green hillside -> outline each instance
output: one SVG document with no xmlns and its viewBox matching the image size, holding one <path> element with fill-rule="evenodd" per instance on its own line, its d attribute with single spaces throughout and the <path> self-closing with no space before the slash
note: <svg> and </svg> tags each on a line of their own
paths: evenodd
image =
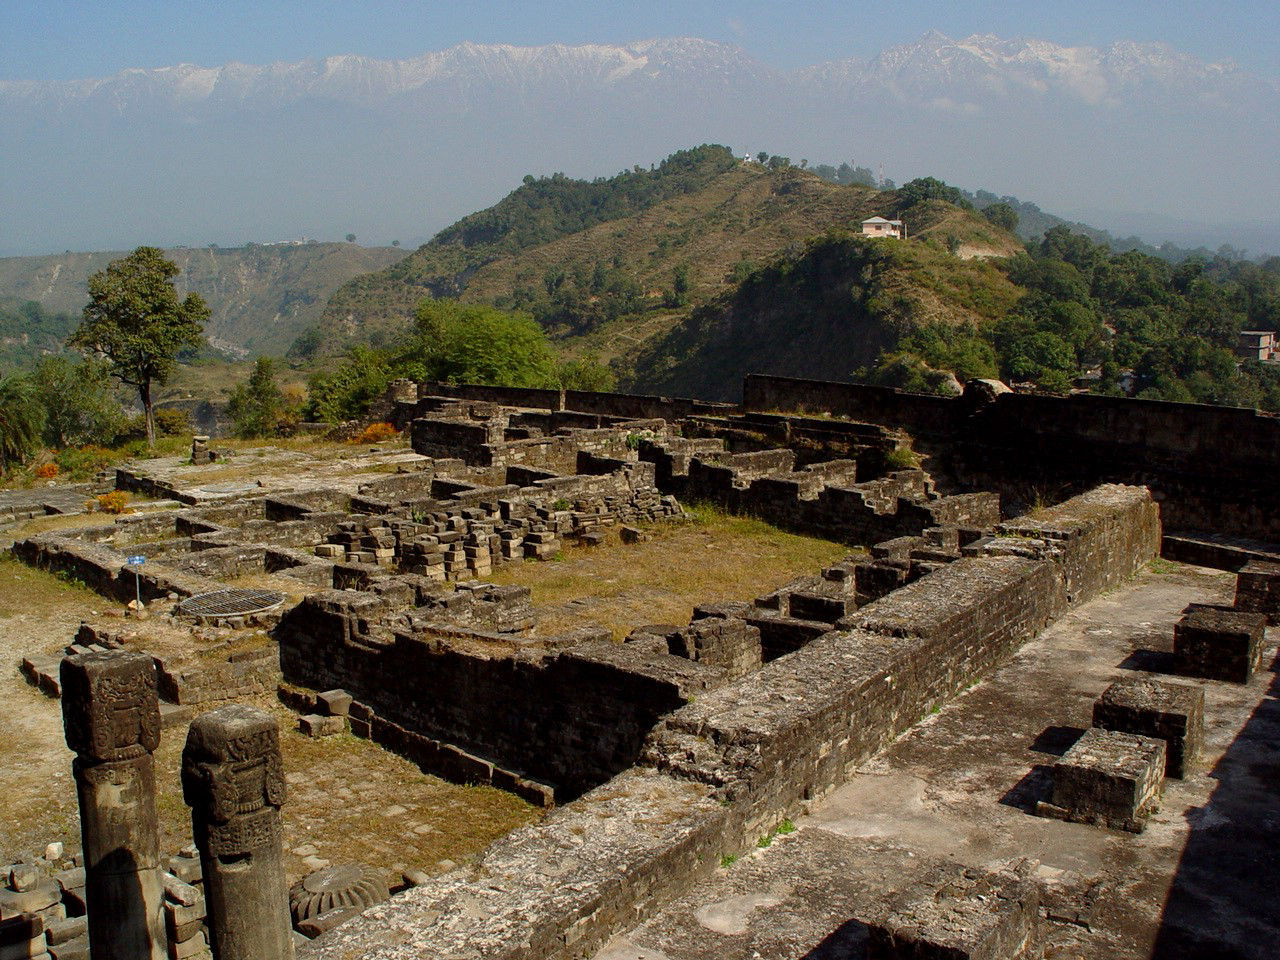
<svg viewBox="0 0 1280 960">
<path fill-rule="evenodd" d="M 899 214 L 905 202 L 896 194 L 859 185 L 839 186 L 796 168 L 773 169 L 736 160 L 722 147 L 704 147 L 674 155 L 654 170 L 628 173 L 593 183 L 556 178 L 530 180 L 493 208 L 468 217 L 390 269 L 349 282 L 331 299 L 324 327 L 305 342 L 306 352 L 331 350 L 346 342 L 392 343 L 401 335 L 417 302 L 424 296 L 447 297 L 530 313 L 567 354 L 590 352 L 625 367 L 647 339 L 665 334 L 695 307 L 733 289 L 747 274 L 784 252 L 801 250 L 808 239 L 833 228 L 850 228 L 873 214 Z M 1020 249 L 1016 238 L 969 211 L 933 202 L 914 205 L 906 215 L 911 234 L 935 238 L 961 257 L 1007 255 Z"/>
<path fill-rule="evenodd" d="M 206 332 L 215 346 L 254 353 L 282 353 L 301 331 L 319 320 L 331 293 L 350 278 L 383 268 L 406 255 L 396 248 L 368 248 L 349 243 L 318 243 L 295 245 L 251 245 L 239 248 L 176 248 L 165 252 L 182 270 L 175 283 L 181 292 L 200 292 L 213 312 Z M 86 279 L 128 251 L 114 251 L 0 259 L 0 305 L 8 304 L 12 313 L 24 303 L 36 303 L 43 315 L 78 316 L 87 298 Z M 44 350 L 50 323 L 24 325 L 18 315 L 10 323 L 0 320 L 0 361 L 9 361 L 37 340 Z"/>
<path fill-rule="evenodd" d="M 873 365 L 882 352 L 894 350 L 903 336 L 934 325 L 966 328 L 988 325 L 1006 315 L 1023 293 L 991 259 L 962 259 L 928 234 L 904 241 L 870 240 L 842 230 L 809 241 L 801 252 L 783 256 L 751 274 L 733 290 L 693 312 L 664 335 L 651 339 L 636 358 L 625 386 L 646 391 L 727 399 L 739 397 L 743 375 L 749 371 L 847 381 L 857 369 Z M 922 212 L 954 232 L 970 221 L 943 207 Z"/>
</svg>

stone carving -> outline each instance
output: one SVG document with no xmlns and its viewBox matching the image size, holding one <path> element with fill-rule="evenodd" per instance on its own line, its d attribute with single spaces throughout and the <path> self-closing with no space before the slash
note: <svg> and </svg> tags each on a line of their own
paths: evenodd
<svg viewBox="0 0 1280 960">
<path fill-rule="evenodd" d="M 279 839 L 278 811 L 285 799 L 286 788 L 280 756 L 276 721 L 267 714 L 247 707 L 231 706 L 201 716 L 191 725 L 184 753 L 182 775 L 184 798 L 193 809 L 198 845 L 214 856 L 232 856 L 250 852 Z"/>
<path fill-rule="evenodd" d="M 197 717 L 191 725 L 183 754 L 182 779 L 184 798 L 191 808 L 195 839 L 201 857 L 212 949 L 216 960 L 288 960 L 294 953 L 281 848 L 280 811 L 286 792 L 279 747 L 278 725 L 272 715 L 245 705 L 228 705 Z"/>
<path fill-rule="evenodd" d="M 62 676 L 64 696 L 64 728 L 68 746 L 78 754 L 83 763 L 102 763 L 129 759 L 154 752 L 159 743 L 161 725 L 157 692 L 157 678 L 152 659 L 144 654 L 111 652 L 80 655 L 64 661 Z"/>
<path fill-rule="evenodd" d="M 295 925 L 331 911 L 352 908 L 361 910 L 387 899 L 390 895 L 386 882 L 366 865 L 353 863 L 340 865 L 313 872 L 290 890 L 290 909 Z"/>
<path fill-rule="evenodd" d="M 132 960 L 162 960 L 167 954 L 155 800 L 153 752 L 158 745 L 161 730 L 155 663 L 149 655 L 119 651 L 74 655 L 62 661 L 63 713 L 67 743 L 77 754 L 73 767 L 78 792 L 83 845 L 89 944 L 93 955 Z"/>
</svg>

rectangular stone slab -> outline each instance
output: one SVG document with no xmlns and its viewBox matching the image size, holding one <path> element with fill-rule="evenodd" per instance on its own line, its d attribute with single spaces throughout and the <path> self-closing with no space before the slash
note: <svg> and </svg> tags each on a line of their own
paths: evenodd
<svg viewBox="0 0 1280 960">
<path fill-rule="evenodd" d="M 1260 664 L 1266 620 L 1263 614 L 1192 604 L 1174 630 L 1174 654 L 1178 672 L 1186 675 L 1246 684 Z"/>
<path fill-rule="evenodd" d="M 1235 605 L 1238 610 L 1265 614 L 1270 625 L 1280 624 L 1280 563 L 1252 560 L 1238 572 Z"/>
<path fill-rule="evenodd" d="M 1041 956 L 1040 886 L 1029 876 L 1034 863 L 1025 861 L 1009 869 L 990 873 L 950 866 L 931 871 L 896 896 L 882 914 L 864 919 L 868 929 L 867 960 L 1030 960 Z"/>
<path fill-rule="evenodd" d="M 1040 813 L 1077 822 L 1092 823 L 1138 832 L 1143 829 L 1145 819 L 1158 805 L 1163 787 L 1166 747 L 1163 740 L 1095 728 L 1086 732 L 1054 765 L 1051 809 L 1037 809 Z"/>
<path fill-rule="evenodd" d="M 1167 746 L 1165 776 L 1183 779 L 1194 766 L 1200 753 L 1204 735 L 1204 691 L 1201 686 L 1138 675 L 1112 683 L 1095 703 L 1093 710 L 1093 725 L 1100 728 L 1164 740 Z"/>
</svg>

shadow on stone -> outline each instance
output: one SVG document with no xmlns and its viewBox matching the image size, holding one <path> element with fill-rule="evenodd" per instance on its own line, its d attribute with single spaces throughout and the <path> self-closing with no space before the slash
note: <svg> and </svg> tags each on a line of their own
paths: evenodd
<svg viewBox="0 0 1280 960">
<path fill-rule="evenodd" d="M 1032 743 L 1029 749 L 1035 752 L 1057 756 L 1061 756 L 1086 732 L 1083 728 L 1061 725 L 1051 725 L 1043 730 Z"/>
<path fill-rule="evenodd" d="M 1272 676 L 1269 692 L 1208 776 L 1219 782 L 1206 805 L 1186 812 L 1191 831 L 1176 872 L 1153 949 L 1152 960 L 1239 960 L 1275 957 L 1275 937 L 1280 928 L 1280 900 L 1274 893 L 1280 886 L 1280 859 L 1274 853 L 1280 846 L 1280 796 L 1274 788 L 1280 780 L 1280 757 L 1275 750 L 1280 734 L 1280 678 Z"/>
<path fill-rule="evenodd" d="M 1037 764 L 1012 787 L 1002 795 L 999 801 L 1002 805 L 1013 807 L 1029 814 L 1034 814 L 1037 802 L 1048 799 L 1052 792 L 1052 764 Z"/>
<path fill-rule="evenodd" d="M 849 920 L 837 928 L 812 949 L 803 956 L 800 960 L 846 960 L 865 957 L 868 939 L 868 927 L 858 920 Z"/>
<path fill-rule="evenodd" d="M 1160 650 L 1145 648 L 1136 648 L 1121 662 L 1117 666 L 1121 669 L 1144 672 L 1166 674 L 1175 674 L 1175 659 L 1172 651 Z"/>
</svg>

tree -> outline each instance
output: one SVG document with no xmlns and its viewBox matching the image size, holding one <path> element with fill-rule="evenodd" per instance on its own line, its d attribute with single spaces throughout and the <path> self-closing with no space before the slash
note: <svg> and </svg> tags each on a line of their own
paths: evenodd
<svg viewBox="0 0 1280 960">
<path fill-rule="evenodd" d="M 345 238 L 348 243 L 354 243 L 357 239 L 355 233 L 348 233 Z"/>
<path fill-rule="evenodd" d="M 987 220 L 995 225 L 1011 232 L 1016 231 L 1019 221 L 1019 216 L 1016 210 L 1009 204 L 1005 202 L 995 202 L 982 209 L 982 213 Z"/>
<path fill-rule="evenodd" d="M 248 380 L 234 388 L 228 403 L 228 413 L 235 425 L 237 435 L 243 438 L 261 437 L 273 432 L 283 407 L 283 394 L 275 382 L 273 361 L 268 357 L 258 357 Z"/>
<path fill-rule="evenodd" d="M 198 293 L 190 293 L 180 301 L 172 281 L 180 269 L 157 248 L 143 246 L 88 278 L 89 303 L 84 307 L 82 323 L 68 341 L 69 345 L 91 354 L 101 355 L 109 361 L 112 375 L 136 388 L 143 406 L 149 447 L 154 445 L 153 387 L 166 383 L 175 366 L 178 352 L 184 347 L 201 345 L 203 328 L 211 313 Z"/>
<path fill-rule="evenodd" d="M 43 421 L 43 414 L 30 382 L 14 375 L 0 380 L 0 471 L 6 471 L 14 464 L 22 463 L 38 447 Z"/>
<path fill-rule="evenodd" d="M 394 239 L 391 243 L 392 247 L 398 248 L 402 242 L 398 239 Z"/>
<path fill-rule="evenodd" d="M 44 437 L 46 443 L 59 448 L 111 441 L 119 432 L 124 423 L 124 414 L 111 389 L 107 365 L 97 358 L 89 357 L 77 363 L 65 354 L 50 354 L 41 358 L 31 375 L 32 389 L 45 414 Z"/>
</svg>

